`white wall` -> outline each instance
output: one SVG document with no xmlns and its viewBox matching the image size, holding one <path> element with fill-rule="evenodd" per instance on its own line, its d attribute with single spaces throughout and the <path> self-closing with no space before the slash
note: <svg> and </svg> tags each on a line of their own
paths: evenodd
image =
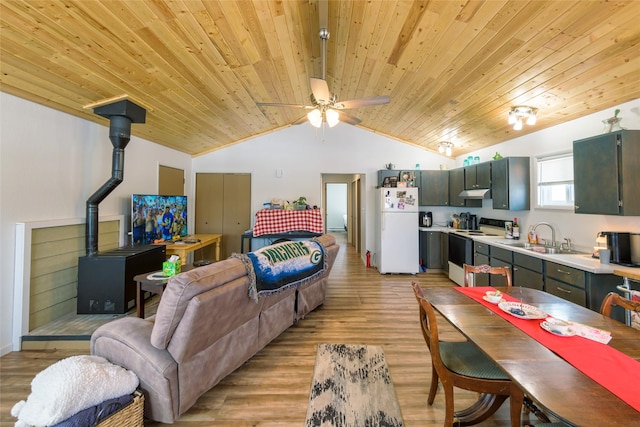
<svg viewBox="0 0 640 427">
<path fill-rule="evenodd" d="M 85 218 L 85 200 L 111 177 L 112 145 L 108 136 L 108 122 L 103 126 L 0 92 L 0 306 L 0 353 L 4 354 L 11 350 L 15 248 L 15 225 L 20 222 Z M 160 164 L 186 170 L 187 190 L 191 187 L 190 180 L 191 156 L 158 145 L 133 136 L 125 150 L 124 180 L 99 206 L 99 216 L 122 214 L 129 216 L 131 193 L 157 193 L 158 168 Z M 138 127 L 145 124 L 132 124 L 132 133 Z"/>
</svg>

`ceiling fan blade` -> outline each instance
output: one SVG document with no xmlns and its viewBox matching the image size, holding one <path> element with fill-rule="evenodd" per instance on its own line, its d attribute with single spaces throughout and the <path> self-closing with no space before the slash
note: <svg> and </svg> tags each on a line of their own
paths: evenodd
<svg viewBox="0 0 640 427">
<path fill-rule="evenodd" d="M 331 92 L 329 90 L 326 80 L 311 77 L 310 80 L 310 84 L 313 96 L 317 102 L 321 105 L 325 105 L 331 102 L 332 96 Z"/>
<path fill-rule="evenodd" d="M 344 109 L 364 107 L 387 104 L 390 102 L 389 96 L 372 96 L 374 97 L 369 97 L 350 100 L 338 102 L 334 104 L 334 107 L 340 109 Z"/>
<path fill-rule="evenodd" d="M 361 121 L 360 119 L 343 111 L 338 111 L 339 115 L 340 121 L 348 124 L 355 125 L 359 124 Z"/>
<path fill-rule="evenodd" d="M 298 104 L 294 104 L 274 103 L 265 103 L 259 102 L 255 104 L 260 107 L 266 106 L 285 107 L 297 108 L 308 109 L 312 109 L 316 107 L 312 106 L 307 106 Z"/>
</svg>

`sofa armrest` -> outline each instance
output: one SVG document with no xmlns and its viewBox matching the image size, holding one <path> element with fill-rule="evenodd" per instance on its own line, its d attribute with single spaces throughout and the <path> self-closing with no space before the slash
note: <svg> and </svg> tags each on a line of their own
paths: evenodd
<svg viewBox="0 0 640 427">
<path fill-rule="evenodd" d="M 178 415 L 179 395 L 177 364 L 167 350 L 158 349 L 151 345 L 150 339 L 153 323 L 146 320 L 134 317 L 126 317 L 104 324 L 94 332 L 91 338 L 91 354 L 104 357 L 111 362 L 134 372 L 140 380 L 140 387 L 145 393 L 145 416 L 154 420 L 167 423 L 173 422 Z"/>
</svg>

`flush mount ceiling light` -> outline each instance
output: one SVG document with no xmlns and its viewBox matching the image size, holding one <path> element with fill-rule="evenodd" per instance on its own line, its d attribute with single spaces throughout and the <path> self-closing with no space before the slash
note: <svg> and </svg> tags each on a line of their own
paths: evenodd
<svg viewBox="0 0 640 427">
<path fill-rule="evenodd" d="M 536 122 L 536 117 L 538 109 L 533 107 L 525 106 L 516 106 L 511 108 L 509 112 L 508 119 L 508 123 L 513 125 L 514 130 L 522 130 L 524 120 L 529 125 L 534 125 Z"/>
<path fill-rule="evenodd" d="M 452 154 L 453 143 L 449 142 L 442 142 L 438 144 L 438 149 L 439 153 L 444 154 L 447 156 L 451 156 Z"/>
</svg>

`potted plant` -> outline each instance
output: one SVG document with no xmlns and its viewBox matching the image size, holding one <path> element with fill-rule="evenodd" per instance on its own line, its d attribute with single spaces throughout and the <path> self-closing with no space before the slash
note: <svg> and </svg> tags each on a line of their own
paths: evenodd
<svg viewBox="0 0 640 427">
<path fill-rule="evenodd" d="M 306 197 L 302 196 L 297 199 L 293 201 L 294 209 L 295 210 L 306 210 L 307 208 L 307 201 Z"/>
</svg>

